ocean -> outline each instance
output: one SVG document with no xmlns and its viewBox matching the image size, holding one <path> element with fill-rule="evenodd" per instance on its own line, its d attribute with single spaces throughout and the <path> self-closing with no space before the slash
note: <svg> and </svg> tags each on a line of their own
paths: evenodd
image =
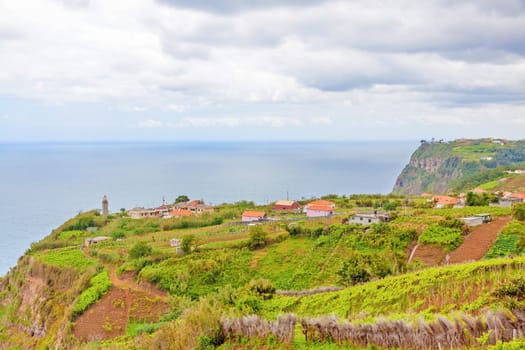
<svg viewBox="0 0 525 350">
<path fill-rule="evenodd" d="M 4 275 L 33 243 L 46 236 L 56 227 L 79 212 L 100 208 L 103 195 L 108 195 L 110 211 L 117 211 L 123 208 L 130 209 L 137 206 L 152 207 L 162 204 L 163 199 L 171 203 L 179 195 L 184 194 L 193 199 L 201 199 L 212 205 L 243 200 L 264 204 L 281 199 L 301 199 L 330 194 L 346 195 L 356 193 L 389 193 L 398 175 L 418 145 L 418 141 L 372 141 L 368 142 L 196 142 L 170 143 L 34 143 L 0 144 L 0 275 Z"/>
</svg>

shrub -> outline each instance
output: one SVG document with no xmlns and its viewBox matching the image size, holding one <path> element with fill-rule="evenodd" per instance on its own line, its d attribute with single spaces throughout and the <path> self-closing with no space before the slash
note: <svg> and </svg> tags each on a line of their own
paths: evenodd
<svg viewBox="0 0 525 350">
<path fill-rule="evenodd" d="M 184 235 L 182 238 L 181 247 L 184 253 L 188 254 L 189 253 L 195 248 L 196 236 L 193 234 L 187 234 L 189 235 Z"/>
<path fill-rule="evenodd" d="M 262 226 L 256 225 L 257 226 L 252 226 L 250 229 L 250 237 L 248 243 L 249 248 L 251 249 L 255 249 L 263 247 L 266 245 L 267 232 L 266 231 Z"/>
<path fill-rule="evenodd" d="M 131 248 L 129 252 L 129 256 L 133 259 L 137 259 L 151 254 L 152 250 L 152 248 L 146 243 L 142 241 L 138 241 L 140 242 L 135 243 L 133 247 Z"/>
<path fill-rule="evenodd" d="M 255 313 L 261 309 L 262 305 L 262 303 L 260 299 L 255 296 L 251 295 L 244 295 L 240 297 L 239 297 L 236 304 L 237 309 L 238 309 L 244 313 Z"/>
<path fill-rule="evenodd" d="M 263 278 L 253 279 L 248 283 L 247 288 L 250 293 L 265 300 L 270 299 L 274 296 L 276 289 L 271 281 Z"/>
<path fill-rule="evenodd" d="M 120 231 L 116 231 L 112 233 L 111 236 L 114 240 L 120 239 L 125 237 L 125 236 L 124 232 Z"/>
<path fill-rule="evenodd" d="M 516 203 L 518 204 L 514 204 L 512 208 L 512 212 L 513 218 L 517 220 L 524 221 L 525 219 L 525 203 Z"/>
<path fill-rule="evenodd" d="M 353 285 L 359 283 L 365 282 L 370 280 L 371 276 L 367 269 L 367 267 L 361 254 L 357 253 L 353 253 L 343 265 L 343 267 L 336 273 L 340 276 L 339 283 L 346 286 Z"/>
</svg>

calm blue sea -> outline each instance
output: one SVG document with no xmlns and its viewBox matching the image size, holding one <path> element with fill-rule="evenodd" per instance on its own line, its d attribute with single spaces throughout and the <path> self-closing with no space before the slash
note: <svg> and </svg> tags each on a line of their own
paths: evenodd
<svg viewBox="0 0 525 350">
<path fill-rule="evenodd" d="M 391 141 L 383 142 L 266 143 L 173 143 L 169 144 L 113 143 L 68 143 L 0 144 L 0 275 L 5 274 L 28 248 L 32 242 L 37 241 L 49 234 L 51 230 L 79 212 L 98 208 L 103 195 L 107 193 L 111 211 L 138 206 L 154 207 L 161 204 L 163 196 L 169 203 L 181 194 L 213 204 L 243 200 L 251 200 L 261 204 L 281 199 L 299 199 L 333 193 L 343 195 L 355 193 L 389 193 L 397 176 L 417 146 L 417 141 Z"/>
</svg>

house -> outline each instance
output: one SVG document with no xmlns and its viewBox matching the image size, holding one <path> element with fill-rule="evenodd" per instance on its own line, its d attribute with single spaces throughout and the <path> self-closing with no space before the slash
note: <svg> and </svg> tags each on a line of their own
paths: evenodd
<svg viewBox="0 0 525 350">
<path fill-rule="evenodd" d="M 455 206 L 461 204 L 458 198 L 449 196 L 440 195 L 436 195 L 432 197 L 432 201 L 435 203 L 435 208 L 442 208 Z"/>
<path fill-rule="evenodd" d="M 499 203 L 491 203 L 490 206 L 508 207 L 512 207 L 514 204 L 519 203 L 523 203 L 525 200 L 525 193 L 521 193 L 518 192 L 514 193 L 507 193 L 497 202 Z"/>
<path fill-rule="evenodd" d="M 333 216 L 335 208 L 335 203 L 325 200 L 315 200 L 306 205 L 305 210 L 308 218 L 326 217 Z"/>
<path fill-rule="evenodd" d="M 190 211 L 193 213 L 197 214 L 201 214 L 205 212 L 211 212 L 215 211 L 213 206 L 206 205 L 204 201 L 202 200 L 193 200 L 186 202 L 176 203 L 173 207 L 173 209 L 180 209 Z"/>
<path fill-rule="evenodd" d="M 84 243 L 87 248 L 93 244 L 96 244 L 103 241 L 111 239 L 111 237 L 103 236 L 96 236 L 98 237 L 86 238 Z"/>
<path fill-rule="evenodd" d="M 350 224 L 355 224 L 364 225 L 380 223 L 385 222 L 389 222 L 390 218 L 388 213 L 379 213 L 375 212 L 373 213 L 357 213 L 353 216 L 350 219 Z"/>
<path fill-rule="evenodd" d="M 247 210 L 243 212 L 242 217 L 242 222 L 245 223 L 261 221 L 267 219 L 267 215 L 266 213 L 262 211 Z"/>
<path fill-rule="evenodd" d="M 273 209 L 275 211 L 291 211 L 299 209 L 299 203 L 296 201 L 285 200 L 282 200 L 278 201 L 274 204 Z"/>
</svg>

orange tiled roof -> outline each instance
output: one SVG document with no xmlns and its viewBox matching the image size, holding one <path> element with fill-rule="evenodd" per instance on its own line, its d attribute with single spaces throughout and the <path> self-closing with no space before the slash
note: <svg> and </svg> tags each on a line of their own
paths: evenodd
<svg viewBox="0 0 525 350">
<path fill-rule="evenodd" d="M 433 200 L 439 204 L 443 205 L 456 204 L 458 200 L 457 198 L 448 196 L 442 196 L 438 195 L 433 197 Z"/>
<path fill-rule="evenodd" d="M 176 209 L 169 213 L 173 216 L 189 216 L 193 215 L 193 212 L 189 211 L 191 210 L 180 209 Z"/>
<path fill-rule="evenodd" d="M 322 205 L 326 206 L 330 206 L 332 209 L 335 208 L 335 203 L 331 202 L 332 201 L 322 200 L 316 200 L 314 201 L 313 201 L 308 204 L 308 208 L 310 208 L 312 206 Z"/>
<path fill-rule="evenodd" d="M 263 217 L 267 214 L 265 212 L 261 211 L 255 211 L 247 210 L 243 212 L 242 216 L 245 217 Z"/>
<path fill-rule="evenodd" d="M 519 198 L 525 200 L 525 193 L 521 192 L 515 192 L 510 195 L 511 198 Z"/>
<path fill-rule="evenodd" d="M 321 205 L 323 204 L 311 205 L 312 204 L 308 205 L 308 210 L 323 211 L 332 211 L 333 209 L 333 207 L 329 205 Z"/>
<path fill-rule="evenodd" d="M 295 204 L 293 203 L 296 203 L 296 201 L 290 200 L 280 200 L 276 202 L 275 205 L 287 206 L 291 206 Z"/>
<path fill-rule="evenodd" d="M 487 193 L 487 191 L 480 188 L 477 188 L 471 191 L 474 193 L 480 194 L 484 193 Z"/>
</svg>

